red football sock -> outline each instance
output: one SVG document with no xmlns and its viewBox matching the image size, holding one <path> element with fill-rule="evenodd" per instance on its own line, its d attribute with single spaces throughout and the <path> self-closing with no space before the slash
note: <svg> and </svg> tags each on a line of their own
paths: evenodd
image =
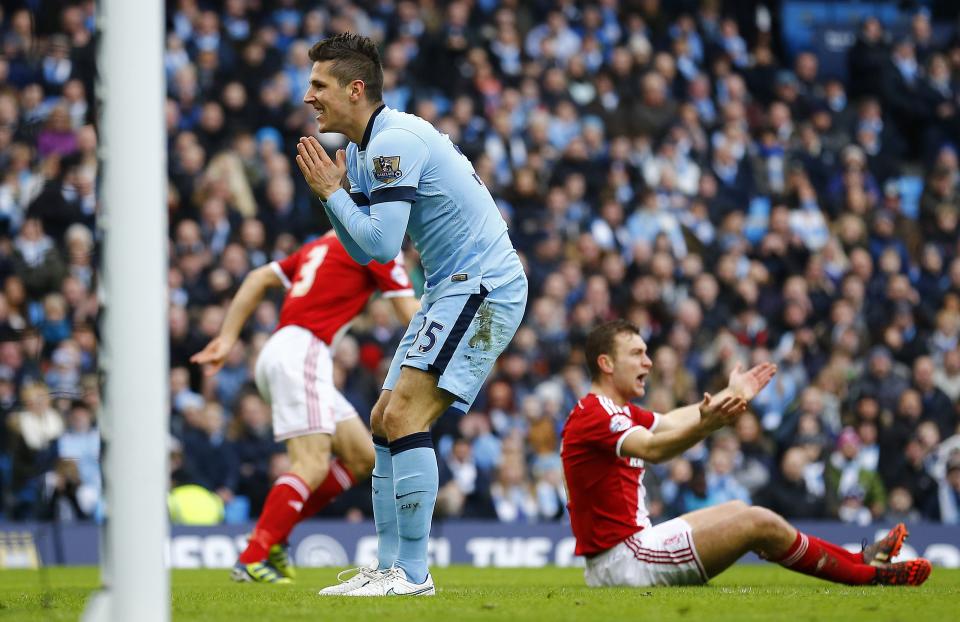
<svg viewBox="0 0 960 622">
<path fill-rule="evenodd" d="M 870 584 L 876 573 L 876 568 L 862 563 L 862 555 L 858 561 L 857 556 L 837 546 L 810 535 L 798 531 L 795 541 L 780 559 L 772 560 L 787 568 L 808 575 L 835 582 L 854 585 Z"/>
<path fill-rule="evenodd" d="M 842 546 L 823 540 L 817 539 L 821 546 L 825 548 L 838 557 L 845 557 L 850 561 L 857 564 L 863 564 L 864 561 L 862 552 L 854 553 L 849 551 Z"/>
<path fill-rule="evenodd" d="M 302 478 L 292 473 L 286 473 L 278 478 L 271 489 L 264 506 L 263 510 L 245 549 L 238 559 L 242 563 L 251 563 L 265 560 L 271 546 L 285 540 L 298 520 L 310 493 L 309 488 Z"/>
<path fill-rule="evenodd" d="M 329 473 L 319 487 L 315 489 L 307 501 L 300 515 L 299 520 L 303 520 L 315 514 L 327 505 L 342 492 L 350 488 L 356 483 L 353 474 L 343 466 L 340 461 L 335 458 L 331 460 Z"/>
</svg>

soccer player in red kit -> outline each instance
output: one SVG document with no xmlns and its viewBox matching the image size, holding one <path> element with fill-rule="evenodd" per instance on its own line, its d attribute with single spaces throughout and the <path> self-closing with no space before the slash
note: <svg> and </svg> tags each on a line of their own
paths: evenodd
<svg viewBox="0 0 960 622">
<path fill-rule="evenodd" d="M 570 415 L 563 430 L 562 459 L 567 486 L 572 527 L 576 540 L 576 553 L 586 557 L 585 579 L 589 586 L 633 586 L 704 584 L 750 551 L 795 571 L 842 584 L 923 584 L 932 568 L 925 558 L 891 564 L 908 533 L 901 523 L 886 536 L 857 554 L 793 528 L 785 519 L 770 510 L 734 501 L 695 511 L 652 527 L 647 516 L 642 479 L 645 463 L 669 460 L 735 420 L 776 373 L 776 366 L 766 362 L 743 373 L 738 365 L 730 375 L 728 387 L 716 395 L 705 394 L 701 402 L 658 415 L 629 403 L 645 394 L 645 381 L 653 365 L 638 329 L 628 322 L 618 320 L 599 326 L 587 337 L 586 356 L 592 382 L 591 392 L 580 400 Z"/>
<path fill-rule="evenodd" d="M 214 374 L 222 367 L 242 328 L 269 288 L 284 286 L 287 290 L 277 328 L 258 356 L 255 373 L 258 390 L 271 406 L 275 440 L 285 441 L 291 461 L 290 471 L 279 477 L 273 485 L 253 533 L 231 574 L 235 580 L 287 584 L 294 573 L 284 544 L 295 523 L 316 513 L 344 490 L 370 475 L 375 457 L 371 435 L 352 407 L 334 386 L 330 349 L 334 340 L 362 310 L 376 289 L 391 301 L 400 321 L 406 325 L 419 308 L 401 257 L 387 263 L 357 264 L 348 254 L 334 233 L 329 232 L 281 261 L 271 263 L 248 273 L 230 305 L 218 336 L 190 360 L 207 366 L 207 374 Z"/>
</svg>

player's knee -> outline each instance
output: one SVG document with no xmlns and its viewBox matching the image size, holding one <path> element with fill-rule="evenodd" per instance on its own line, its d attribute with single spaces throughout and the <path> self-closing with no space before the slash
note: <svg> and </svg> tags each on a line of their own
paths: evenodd
<svg viewBox="0 0 960 622">
<path fill-rule="evenodd" d="M 394 440 L 410 433 L 410 421 L 409 400 L 402 395 L 395 392 L 386 407 L 382 419 L 382 424 L 387 436 L 390 440 Z"/>
<path fill-rule="evenodd" d="M 402 411 L 389 408 L 383 414 L 382 423 L 385 434 L 391 441 L 406 435 Z"/>
<path fill-rule="evenodd" d="M 785 529 L 789 529 L 789 524 L 778 514 L 766 508 L 755 506 L 750 506 L 747 511 L 749 521 L 754 531 L 762 541 L 775 538 L 781 534 Z"/>
<path fill-rule="evenodd" d="M 292 461 L 290 470 L 304 481 L 312 491 L 322 483 L 329 473 L 330 459 L 329 454 L 320 454 L 316 455 L 298 456 Z"/>
<path fill-rule="evenodd" d="M 369 478 L 373 470 L 375 459 L 375 453 L 371 443 L 369 447 L 357 448 L 348 455 L 340 458 L 345 468 L 350 471 L 354 478 L 357 482 L 365 480 Z"/>
<path fill-rule="evenodd" d="M 360 482 L 368 478 L 373 471 L 373 464 L 376 459 L 376 453 L 373 449 L 373 444 L 367 440 L 367 442 L 359 442 L 346 443 L 337 452 L 337 458 L 340 462 L 353 476 L 354 481 Z"/>
<path fill-rule="evenodd" d="M 725 503 L 724 506 L 725 510 L 730 514 L 740 513 L 748 510 L 750 506 L 749 506 L 744 502 L 740 500 L 733 500 Z"/>
<path fill-rule="evenodd" d="M 386 437 L 387 433 L 383 423 L 387 400 L 382 396 L 376 403 L 372 409 L 370 423 L 373 434 L 377 436 Z"/>
<path fill-rule="evenodd" d="M 385 437 L 387 436 L 383 421 L 384 413 L 382 409 L 372 411 L 371 414 L 370 425 L 373 435 L 381 437 Z"/>
</svg>

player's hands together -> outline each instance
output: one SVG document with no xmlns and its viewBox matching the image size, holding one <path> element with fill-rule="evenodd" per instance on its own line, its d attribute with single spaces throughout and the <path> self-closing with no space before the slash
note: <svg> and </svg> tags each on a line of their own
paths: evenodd
<svg viewBox="0 0 960 622">
<path fill-rule="evenodd" d="M 320 199 L 326 201 L 328 197 L 342 187 L 342 180 L 346 172 L 346 153 L 342 148 L 336 152 L 336 160 L 331 160 L 317 139 L 312 137 L 302 137 L 297 145 L 298 154 L 296 158 L 297 163 L 305 179 L 312 190 L 318 195 Z"/>
<path fill-rule="evenodd" d="M 733 423 L 747 409 L 747 401 L 741 397 L 731 395 L 718 400 L 708 393 L 704 393 L 704 397 L 699 406 L 701 425 L 711 432 Z"/>
<path fill-rule="evenodd" d="M 777 372 L 777 365 L 766 361 L 744 372 L 739 362 L 730 373 L 728 387 L 734 396 L 741 398 L 747 402 L 751 401 L 767 385 Z"/>
<path fill-rule="evenodd" d="M 223 366 L 227 356 L 232 348 L 234 343 L 220 336 L 217 336 L 207 344 L 203 350 L 195 354 L 190 358 L 190 362 L 205 366 L 204 374 L 208 376 L 215 375 Z"/>
</svg>

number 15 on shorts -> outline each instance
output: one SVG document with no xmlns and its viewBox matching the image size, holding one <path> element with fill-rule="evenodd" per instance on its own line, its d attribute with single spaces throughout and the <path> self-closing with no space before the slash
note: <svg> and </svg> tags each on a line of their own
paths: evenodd
<svg viewBox="0 0 960 622">
<path fill-rule="evenodd" d="M 437 343 L 439 335 L 445 328 L 441 323 L 434 321 L 429 321 L 428 327 L 428 318 L 424 318 L 424 322 L 417 334 L 414 343 L 417 352 L 425 354 L 430 352 L 434 348 Z M 416 356 L 413 352 L 408 352 L 407 357 Z M 421 337 L 424 339 L 421 344 Z"/>
</svg>

